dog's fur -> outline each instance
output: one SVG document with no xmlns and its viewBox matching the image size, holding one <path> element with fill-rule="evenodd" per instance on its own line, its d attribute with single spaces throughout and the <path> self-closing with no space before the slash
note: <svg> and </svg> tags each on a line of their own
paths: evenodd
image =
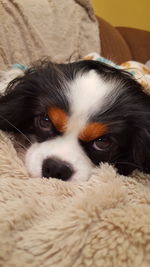
<svg viewBox="0 0 150 267">
<path fill-rule="evenodd" d="M 54 177 L 64 180 L 88 180 L 94 166 L 98 165 L 102 162 L 109 162 L 115 166 L 120 174 L 129 175 L 135 168 L 145 172 L 150 173 L 150 96 L 145 94 L 141 85 L 133 79 L 131 75 L 124 71 L 96 61 L 87 60 L 68 64 L 53 64 L 49 62 L 44 62 L 37 64 L 30 68 L 22 75 L 13 80 L 7 87 L 5 95 L 1 96 L 0 101 L 0 129 L 10 132 L 22 132 L 29 140 L 31 144 L 27 150 L 25 161 L 29 173 L 34 177 Z"/>
</svg>

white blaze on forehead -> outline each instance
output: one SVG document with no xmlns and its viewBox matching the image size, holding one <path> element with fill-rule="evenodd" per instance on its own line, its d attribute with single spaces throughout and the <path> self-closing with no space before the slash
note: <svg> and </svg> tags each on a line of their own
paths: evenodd
<svg viewBox="0 0 150 267">
<path fill-rule="evenodd" d="M 105 99 L 114 87 L 115 86 L 112 86 L 110 82 L 106 81 L 98 74 L 97 74 L 95 70 L 92 70 L 88 72 L 77 76 L 69 85 L 69 95 L 71 114 L 72 114 L 69 120 L 68 126 L 68 130 L 69 132 L 74 129 L 76 132 L 80 130 L 86 123 L 89 117 L 90 116 L 99 110 L 100 110 L 104 103 Z"/>
<path fill-rule="evenodd" d="M 76 78 L 71 84 L 70 93 L 71 102 L 71 106 L 72 112 L 78 115 L 83 114 L 81 113 L 88 114 L 97 110 L 103 103 L 104 98 L 106 95 L 108 90 L 108 86 L 104 80 L 93 70 L 79 76 L 79 74 Z"/>
</svg>

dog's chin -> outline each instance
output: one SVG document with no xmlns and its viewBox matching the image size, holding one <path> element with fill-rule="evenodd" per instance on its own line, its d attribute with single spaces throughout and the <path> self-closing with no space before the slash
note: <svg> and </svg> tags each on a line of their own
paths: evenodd
<svg viewBox="0 0 150 267">
<path fill-rule="evenodd" d="M 71 177 L 68 181 L 68 182 L 72 182 L 77 183 L 75 182 L 79 183 L 80 181 L 80 183 L 88 181 L 90 178 L 92 173 L 92 169 L 91 171 L 88 175 L 84 176 L 83 174 L 77 173 L 76 173 L 73 175 Z"/>
<path fill-rule="evenodd" d="M 70 177 L 67 181 L 68 182 L 80 183 L 85 182 L 89 180 L 92 174 L 92 172 L 94 168 L 90 170 L 92 171 L 90 172 L 86 175 L 85 175 L 81 173 L 77 172 Z M 57 177 L 43 177 L 40 171 L 39 173 L 38 170 L 34 169 L 33 169 L 29 171 L 27 170 L 30 177 L 33 178 L 40 178 L 51 179 L 55 179 L 59 180 L 58 179 Z"/>
<path fill-rule="evenodd" d="M 85 182 L 89 180 L 92 174 L 94 167 L 91 171 L 91 172 L 87 173 L 89 174 L 85 176 L 85 175 L 78 173 L 77 172 L 70 177 L 67 181 L 67 182 L 80 183 Z M 38 178 L 53 179 L 57 179 L 58 181 L 58 178 L 56 177 L 43 177 L 41 173 L 38 172 L 38 170 L 34 169 L 29 171 L 27 169 L 29 176 L 32 178 L 36 178 L 34 179 Z"/>
<path fill-rule="evenodd" d="M 91 168 L 91 172 L 90 170 L 86 175 L 82 173 L 76 171 L 67 181 L 68 182 L 75 182 L 73 183 L 85 182 L 89 180 L 91 176 L 93 171 L 96 168 L 93 168 L 95 167 Z M 56 177 L 43 177 L 42 175 L 42 171 L 38 171 L 40 170 L 35 168 L 34 169 L 32 168 L 31 170 L 31 167 L 29 171 L 28 166 L 29 165 L 25 164 L 29 175 L 31 179 L 32 178 L 36 178 L 34 179 L 38 178 L 53 179 L 57 179 L 58 181 L 58 178 Z"/>
</svg>

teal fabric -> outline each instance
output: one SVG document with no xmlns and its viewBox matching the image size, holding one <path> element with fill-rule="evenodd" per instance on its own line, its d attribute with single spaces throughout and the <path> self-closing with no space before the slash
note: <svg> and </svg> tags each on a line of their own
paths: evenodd
<svg viewBox="0 0 150 267">
<path fill-rule="evenodd" d="M 14 69 L 19 69 L 24 71 L 28 69 L 28 67 L 24 65 L 20 64 L 13 64 L 12 67 Z"/>
</svg>

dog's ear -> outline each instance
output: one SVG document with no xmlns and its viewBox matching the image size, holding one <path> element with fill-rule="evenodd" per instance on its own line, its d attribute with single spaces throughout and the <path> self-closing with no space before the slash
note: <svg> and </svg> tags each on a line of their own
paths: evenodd
<svg viewBox="0 0 150 267">
<path fill-rule="evenodd" d="M 141 171 L 148 173 L 150 173 L 150 111 L 149 113 L 149 119 L 146 123 L 146 118 L 143 124 L 142 126 L 141 124 L 141 128 L 138 128 L 133 139 L 132 154 L 133 158 L 133 162 L 137 168 L 138 169 Z M 144 121 L 144 118 L 143 119 Z"/>
<path fill-rule="evenodd" d="M 19 77 L 19 78 L 14 79 L 7 87 L 5 95 L 1 96 L 0 99 L 0 129 L 5 131 L 9 131 L 18 132 L 17 127 L 18 129 L 22 130 L 28 118 L 28 114 L 29 112 L 27 102 L 27 98 L 24 93 L 22 89 L 22 85 L 23 77 Z"/>
</svg>

